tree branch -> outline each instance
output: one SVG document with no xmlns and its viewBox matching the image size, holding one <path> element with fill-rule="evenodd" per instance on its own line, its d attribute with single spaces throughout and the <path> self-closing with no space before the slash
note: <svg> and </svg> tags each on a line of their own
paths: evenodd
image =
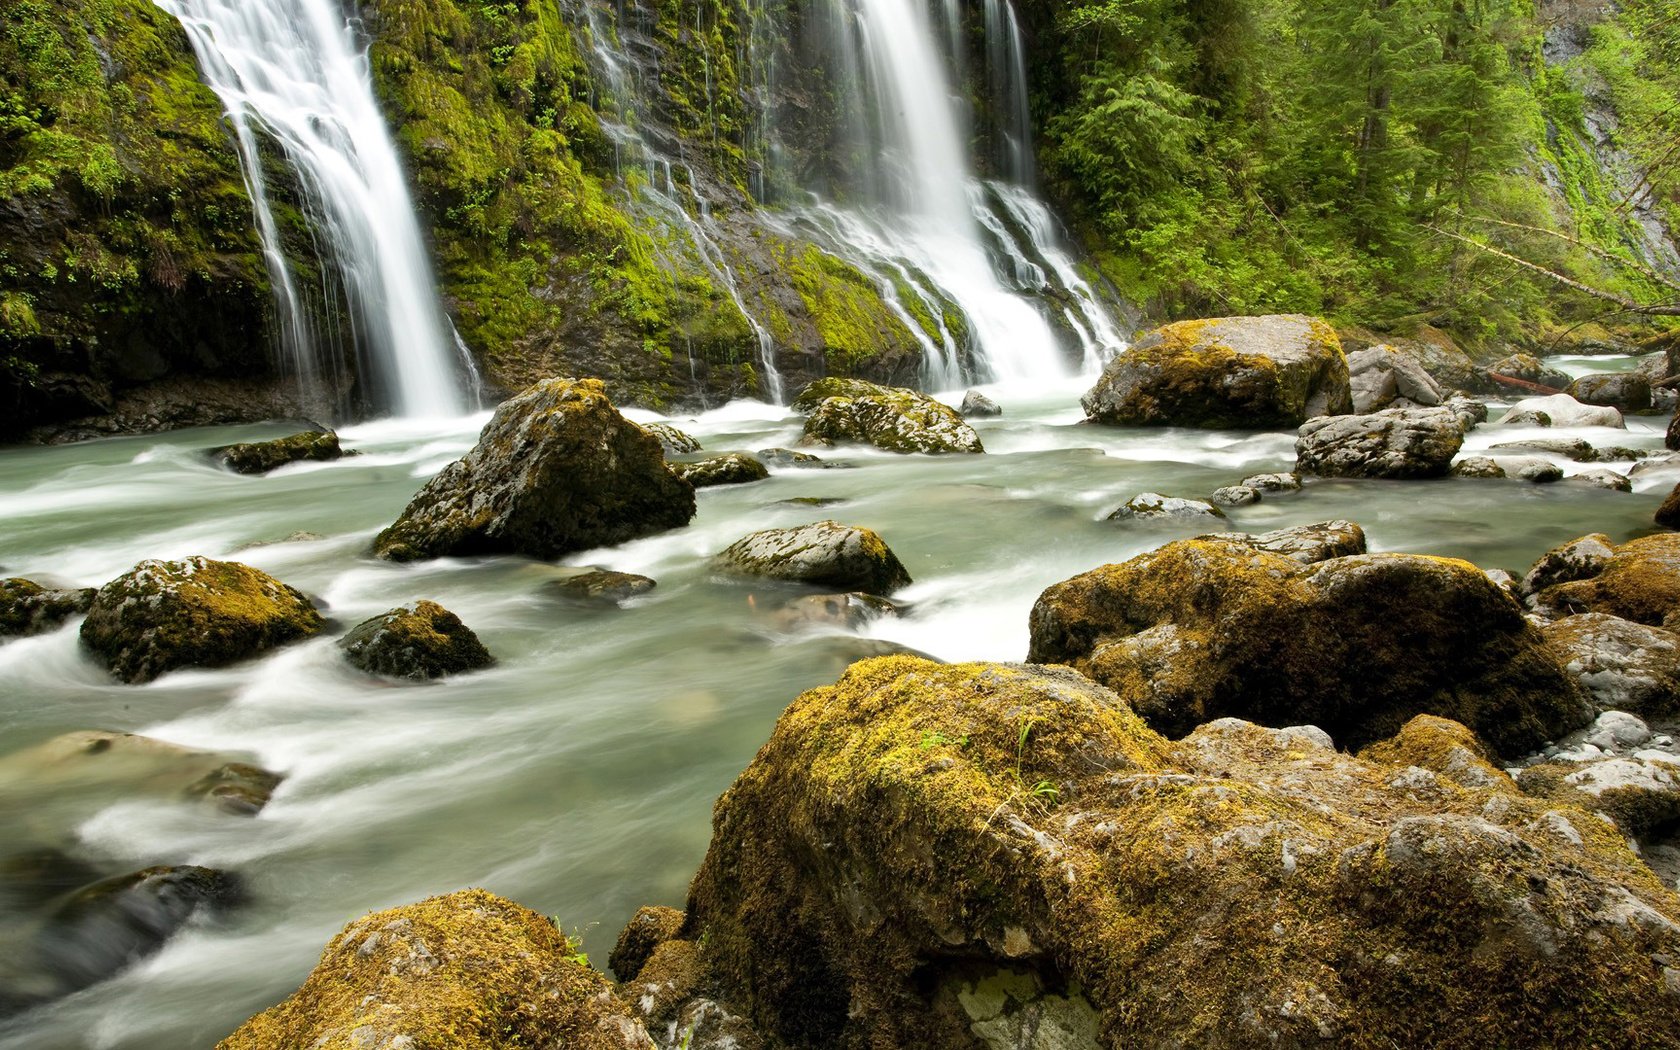
<svg viewBox="0 0 1680 1050">
<path fill-rule="evenodd" d="M 1536 273 L 1589 296 L 1616 304 L 1628 312 L 1648 316 L 1669 316 L 1680 317 L 1680 304 L 1642 304 L 1607 291 L 1590 286 L 1544 267 L 1520 258 L 1465 236 L 1445 230 L 1433 225 L 1425 224 L 1424 228 Z"/>
</svg>

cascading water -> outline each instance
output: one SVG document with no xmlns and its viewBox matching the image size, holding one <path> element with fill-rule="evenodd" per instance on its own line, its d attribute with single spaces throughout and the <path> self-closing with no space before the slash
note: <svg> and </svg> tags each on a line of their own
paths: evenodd
<svg viewBox="0 0 1680 1050">
<path fill-rule="evenodd" d="M 369 401 L 378 409 L 406 416 L 458 415 L 469 407 L 465 393 L 476 381 L 469 359 L 439 306 L 424 242 L 397 154 L 373 94 L 367 63 L 341 6 L 333 0 L 155 0 L 185 26 L 206 78 L 228 109 L 282 316 L 282 336 L 295 371 L 307 389 L 320 383 L 321 342 L 305 295 L 286 261 L 258 150 L 263 135 L 278 143 L 298 175 L 316 240 L 336 269 L 362 365 L 361 378 Z"/>
</svg>

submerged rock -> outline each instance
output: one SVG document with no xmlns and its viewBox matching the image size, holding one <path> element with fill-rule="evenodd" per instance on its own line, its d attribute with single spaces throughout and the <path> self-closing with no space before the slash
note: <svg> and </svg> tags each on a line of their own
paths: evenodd
<svg viewBox="0 0 1680 1050">
<path fill-rule="evenodd" d="M 73 616 L 87 612 L 93 602 L 96 592 L 93 588 L 71 589 L 51 589 L 24 578 L 0 579 L 0 637 L 38 634 L 54 629 Z"/>
<path fill-rule="evenodd" d="M 351 664 L 372 674 L 419 680 L 430 679 L 490 666 L 494 661 L 474 632 L 463 624 L 457 616 L 433 601 L 419 600 L 358 623 L 338 644 Z"/>
<path fill-rule="evenodd" d="M 660 982 L 719 1002 L 760 1028 L 768 1045 L 824 1047 L 1370 1046 L 1481 1046 L 1488 1031 L 1521 1031 L 1536 1014 L 1580 1044 L 1663 1045 L 1680 1019 L 1680 1002 L 1651 953 L 1680 958 L 1680 904 L 1626 846 L 1620 833 L 1582 811 L 1525 797 L 1505 775 L 1447 733 L 1406 746 L 1465 766 L 1459 775 L 1342 754 L 1315 728 L 1267 729 L 1229 719 L 1203 726 L 1175 746 L 1146 727 L 1109 691 L 1065 670 L 990 664 L 939 665 L 902 656 L 855 664 L 835 685 L 806 692 L 783 713 L 770 740 L 714 809 L 713 837 L 677 937 L 661 943 L 631 989 L 655 1007 Z"/>
<path fill-rule="evenodd" d="M 748 454 L 737 452 L 716 456 L 690 463 L 671 463 L 670 468 L 675 475 L 696 488 L 747 483 L 762 480 L 769 477 L 769 471 L 762 462 Z"/>
<path fill-rule="evenodd" d="M 194 557 L 178 561 L 146 561 L 99 589 L 79 634 L 83 646 L 101 657 L 112 674 L 131 683 L 147 682 L 170 670 L 190 666 L 217 667 L 243 660 L 269 649 L 319 632 L 325 623 L 306 596 L 265 573 L 240 563 Z"/>
<path fill-rule="evenodd" d="M 240 897 L 240 881 L 226 873 L 205 867 L 152 867 L 95 883 L 69 895 L 24 939 L 0 947 L 0 1015 L 56 999 L 106 979 L 156 951 L 197 912 L 236 904 Z"/>
<path fill-rule="evenodd" d="M 0 814 L 23 817 L 47 803 L 58 813 L 82 811 L 71 800 L 84 796 L 95 809 L 120 798 L 140 796 L 202 800 L 228 813 L 251 815 L 264 807 L 283 778 L 227 752 L 198 750 L 151 737 L 104 730 L 81 730 L 62 734 L 37 745 L 0 757 Z"/>
<path fill-rule="evenodd" d="M 1517 425 L 1571 427 L 1599 426 L 1625 429 L 1625 422 L 1620 411 L 1612 407 L 1586 405 L 1567 394 L 1562 393 L 1544 397 L 1528 398 L 1517 402 L 1499 422 L 1500 426 Z"/>
<path fill-rule="evenodd" d="M 1332 416 L 1313 419 L 1301 426 L 1296 443 L 1297 472 L 1322 476 L 1409 479 L 1445 476 L 1462 445 L 1464 431 L 1457 414 L 1446 408 L 1392 409 L 1362 416 Z"/>
<path fill-rule="evenodd" d="M 1302 488 L 1302 480 L 1299 474 L 1291 473 L 1265 473 L 1246 477 L 1239 483 L 1243 486 L 1255 488 L 1263 492 L 1276 493 L 1298 491 Z"/>
<path fill-rule="evenodd" d="M 1106 520 L 1115 521 L 1172 522 L 1178 523 L 1207 524 L 1224 521 L 1227 517 L 1219 508 L 1203 501 L 1168 496 L 1146 491 L 1134 497 L 1108 515 Z"/>
<path fill-rule="evenodd" d="M 1322 319 L 1301 315 L 1270 315 L 1175 322 L 1153 330 L 1108 363 L 1096 385 L 1081 399 L 1088 419 L 1103 424 L 1265 429 L 1296 426 L 1314 416 L 1352 411 L 1347 362 L 1335 332 Z"/>
<path fill-rule="evenodd" d="M 981 453 L 985 451 L 977 434 L 956 412 L 940 402 L 909 389 L 881 386 L 860 380 L 831 378 L 812 382 L 795 400 L 792 407 L 808 415 L 804 430 L 806 438 L 825 442 L 858 441 L 897 453 Z"/>
<path fill-rule="evenodd" d="M 1484 456 L 1467 456 L 1455 462 L 1450 470 L 1453 477 L 1475 479 L 1502 479 L 1507 476 L 1504 468 L 1494 459 Z"/>
<path fill-rule="evenodd" d="M 1611 470 L 1602 468 L 1577 472 L 1563 479 L 1567 482 L 1590 486 L 1616 492 L 1629 493 L 1633 491 L 1631 479 L 1627 475 Z"/>
<path fill-rule="evenodd" d="M 781 630 L 816 628 L 857 629 L 874 620 L 886 616 L 898 615 L 898 607 L 888 600 L 869 593 L 852 592 L 839 594 L 812 595 L 794 599 L 774 611 L 770 618 Z"/>
<path fill-rule="evenodd" d="M 1535 456 L 1499 456 L 1493 460 L 1506 477 L 1512 477 L 1533 483 L 1549 483 L 1558 481 L 1564 478 L 1562 468 L 1546 458 Z"/>
<path fill-rule="evenodd" d="M 1596 548 L 1607 538 L 1598 535 L 1574 543 L 1585 543 L 1595 556 L 1582 561 L 1569 580 L 1556 580 L 1548 585 L 1537 579 L 1531 588 L 1536 606 L 1563 614 L 1601 612 L 1648 625 L 1673 629 L 1680 628 L 1680 533 L 1669 532 L 1643 537 L 1612 548 L 1608 558 L 1598 557 Z M 1540 568 L 1539 562 L 1529 576 L 1534 577 Z M 1550 551 L 1541 562 L 1553 557 Z"/>
<path fill-rule="evenodd" d="M 218 1045 L 218 1050 L 273 1050 L 284 1047 L 365 1047 L 386 1050 L 510 1050 L 527 1047 L 565 1047 L 580 1050 L 653 1050 L 653 1042 L 604 977 L 588 967 L 550 919 L 481 890 L 467 890 L 368 915 L 351 923 L 329 943 L 317 967 L 291 998 L 253 1017 Z"/>
<path fill-rule="evenodd" d="M 684 431 L 668 423 L 654 422 L 640 424 L 642 429 L 657 438 L 666 454 L 685 454 L 701 451 L 702 447 L 699 441 Z"/>
<path fill-rule="evenodd" d="M 885 595 L 912 582 L 908 572 L 878 534 L 867 528 L 849 526 L 830 520 L 795 527 L 763 530 L 739 540 L 717 556 L 714 563 L 728 572 Z"/>
<path fill-rule="evenodd" d="M 1561 455 L 1579 462 L 1594 462 L 1599 458 L 1597 450 L 1589 443 L 1579 438 L 1534 438 L 1517 441 L 1498 443 L 1491 446 L 1490 452 L 1519 452 Z"/>
<path fill-rule="evenodd" d="M 1568 671 L 1578 676 L 1596 706 L 1648 717 L 1680 711 L 1680 634 L 1600 613 L 1586 613 L 1562 618 L 1542 628 L 1546 641 L 1559 655 Z"/>
<path fill-rule="evenodd" d="M 635 574 L 603 570 L 596 570 L 553 582 L 550 588 L 561 597 L 575 601 L 617 604 L 650 591 L 656 587 L 656 581 L 648 577 Z"/>
<path fill-rule="evenodd" d="M 759 460 L 769 466 L 788 468 L 805 468 L 826 469 L 840 467 L 842 464 L 828 462 L 812 454 L 784 448 L 759 449 L 756 454 Z"/>
<path fill-rule="evenodd" d="M 210 455 L 225 468 L 240 474 L 263 474 L 293 462 L 308 461 L 332 461 L 344 456 L 337 434 L 324 430 L 312 430 L 269 441 L 228 445 L 210 450 Z"/>
<path fill-rule="evenodd" d="M 684 526 L 695 514 L 694 488 L 668 471 L 658 439 L 617 413 L 599 380 L 546 379 L 500 405 L 471 452 L 427 482 L 394 524 L 376 537 L 373 550 L 384 559 L 407 561 L 450 555 L 517 553 L 545 559 Z"/>
<path fill-rule="evenodd" d="M 1220 536 L 1175 542 L 1122 564 L 1105 566 L 1047 588 L 1030 613 L 1030 662 L 1067 664 L 1112 688 L 1159 731 L 1176 736 L 1218 717 L 1237 716 L 1276 726 L 1307 723 L 1322 727 L 1344 746 L 1357 747 L 1393 733 L 1417 713 L 1437 714 L 1468 724 L 1502 754 L 1521 754 L 1583 723 L 1589 716 L 1584 693 L 1525 618 L 1521 607 L 1474 565 L 1451 559 L 1399 554 L 1343 556 L 1308 565 Z"/>
<path fill-rule="evenodd" d="M 958 410 L 959 414 L 965 417 L 993 417 L 1002 415 L 1002 408 L 992 399 L 976 390 L 971 389 L 966 392 Z"/>
</svg>

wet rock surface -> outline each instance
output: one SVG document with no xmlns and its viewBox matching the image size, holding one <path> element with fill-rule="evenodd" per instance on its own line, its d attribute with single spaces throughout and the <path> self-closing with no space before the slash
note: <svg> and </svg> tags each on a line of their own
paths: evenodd
<svg viewBox="0 0 1680 1050">
<path fill-rule="evenodd" d="M 223 467 L 240 474 L 263 474 L 294 462 L 336 460 L 345 455 L 336 433 L 325 430 L 312 430 L 269 441 L 229 445 L 210 450 L 210 456 Z"/>
<path fill-rule="evenodd" d="M 551 592 L 564 599 L 579 602 L 606 604 L 617 604 L 653 590 L 657 585 L 655 580 L 642 575 L 605 570 L 587 572 L 554 582 L 550 586 Z"/>
<path fill-rule="evenodd" d="M 1132 498 L 1107 516 L 1107 520 L 1121 522 L 1134 521 L 1144 523 L 1173 523 L 1197 525 L 1208 525 L 1226 520 L 1226 516 L 1219 508 L 1204 501 L 1163 495 L 1147 491 Z"/>
<path fill-rule="evenodd" d="M 1462 445 L 1464 430 L 1459 417 L 1447 408 L 1393 409 L 1367 415 L 1322 417 L 1308 421 L 1300 429 L 1296 444 L 1297 472 L 1322 476 L 1409 479 L 1445 476 Z"/>
<path fill-rule="evenodd" d="M 761 530 L 736 542 L 713 559 L 717 567 L 729 573 L 862 591 L 883 596 L 911 582 L 907 570 L 878 534 L 866 528 L 849 526 L 829 520 L 791 528 Z"/>
<path fill-rule="evenodd" d="M 1498 424 L 1502 426 L 1528 425 L 1535 426 L 1576 427 L 1597 426 L 1626 429 L 1621 411 L 1613 407 L 1586 405 L 1564 392 L 1544 397 L 1529 398 L 1516 402 Z"/>
<path fill-rule="evenodd" d="M 736 452 L 692 462 L 677 462 L 669 465 L 672 473 L 696 488 L 748 483 L 769 478 L 769 471 L 763 462 L 748 454 Z"/>
<path fill-rule="evenodd" d="M 794 409 L 808 414 L 804 429 L 805 439 L 821 443 L 860 442 L 897 453 L 980 453 L 985 451 L 979 437 L 957 412 L 927 396 L 906 388 L 886 387 L 854 379 L 822 379 L 807 386 L 793 403 Z"/>
<path fill-rule="evenodd" d="M 433 601 L 420 600 L 368 619 L 355 626 L 338 643 L 349 663 L 371 674 L 419 680 L 432 679 L 490 666 L 494 660 L 475 634 L 457 616 Z"/>
<path fill-rule="evenodd" d="M 96 592 L 93 588 L 53 589 L 23 578 L 0 579 L 0 637 L 33 635 L 54 629 L 73 616 L 87 612 L 92 605 Z"/>
<path fill-rule="evenodd" d="M 671 424 L 658 422 L 640 424 L 642 429 L 657 438 L 666 454 L 686 454 L 701 451 L 702 447 L 699 441 L 686 432 Z"/>
</svg>

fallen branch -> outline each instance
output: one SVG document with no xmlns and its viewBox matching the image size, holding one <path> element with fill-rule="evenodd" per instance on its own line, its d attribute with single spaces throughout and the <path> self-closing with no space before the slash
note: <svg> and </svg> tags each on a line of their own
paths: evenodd
<svg viewBox="0 0 1680 1050">
<path fill-rule="evenodd" d="M 1458 241 L 1552 280 L 1589 296 L 1613 303 L 1630 313 L 1651 316 L 1680 317 L 1680 304 L 1641 304 L 1627 298 L 1590 286 L 1544 267 L 1520 258 L 1468 237 L 1425 223 L 1424 228 L 1442 236 Z"/>
<path fill-rule="evenodd" d="M 1549 395 L 1567 392 L 1562 389 L 1498 373 L 1488 372 L 1488 378 L 1496 382 L 1532 392 Z"/>
</svg>

